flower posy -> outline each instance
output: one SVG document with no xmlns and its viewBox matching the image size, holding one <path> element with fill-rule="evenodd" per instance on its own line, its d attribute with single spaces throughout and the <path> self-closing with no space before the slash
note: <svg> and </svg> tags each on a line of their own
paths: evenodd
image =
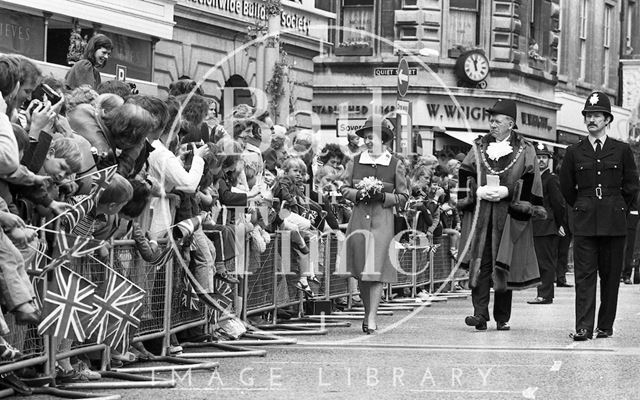
<svg viewBox="0 0 640 400">
<path fill-rule="evenodd" d="M 382 192 L 383 188 L 383 183 L 379 179 L 369 176 L 371 177 L 366 177 L 361 180 L 357 185 L 356 183 L 356 189 L 362 190 L 366 193 L 366 197 L 370 197 L 378 193 Z"/>
</svg>

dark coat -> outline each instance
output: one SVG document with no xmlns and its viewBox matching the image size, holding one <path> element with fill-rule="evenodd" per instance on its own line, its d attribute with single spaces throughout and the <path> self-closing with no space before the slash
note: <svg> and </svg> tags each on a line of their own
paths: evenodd
<svg viewBox="0 0 640 400">
<path fill-rule="evenodd" d="M 560 174 L 560 184 L 563 196 L 573 211 L 573 234 L 577 236 L 623 236 L 627 234 L 626 218 L 629 207 L 634 202 L 639 188 L 638 175 L 632 151 L 629 145 L 608 136 L 598 157 L 587 137 L 578 143 L 568 147 L 562 166 Z"/>
<path fill-rule="evenodd" d="M 500 272 L 495 268 L 492 277 L 495 290 L 524 289 L 538 285 L 540 281 L 537 259 L 533 251 L 533 238 L 530 218 L 537 208 L 542 208 L 542 185 L 534 146 L 520 134 L 514 131 L 509 139 L 514 152 L 495 161 L 484 159 L 483 153 L 495 138 L 489 135 L 476 139 L 473 148 L 466 156 L 459 170 L 459 182 L 464 188 L 469 178 L 476 182 L 478 178 L 476 172 L 479 166 L 480 174 L 478 186 L 487 185 L 488 163 L 496 173 L 507 167 L 513 162 L 510 168 L 500 174 L 500 184 L 508 188 L 509 196 L 498 202 L 481 200 L 477 209 L 477 223 L 473 232 L 472 228 L 476 202 L 467 202 L 467 197 L 476 195 L 462 191 L 458 193 L 459 207 L 463 214 L 461 236 L 458 248 L 463 249 L 468 245 L 470 250 L 463 255 L 462 265 L 470 269 L 469 286 L 476 288 L 486 239 L 491 240 L 492 259 L 495 267 L 500 266 Z M 529 204 L 532 210 L 526 215 L 510 207 L 513 200 Z M 520 184 L 523 188 L 518 198 L 514 198 Z M 508 234 L 502 239 L 506 229 Z M 503 270 L 510 270 L 506 275 Z"/>
<path fill-rule="evenodd" d="M 566 218 L 565 214 L 566 204 L 560 188 L 560 184 L 559 177 L 551 172 L 547 169 L 541 175 L 543 191 L 543 205 L 546 211 L 547 218 L 542 219 L 533 220 L 533 232 L 534 236 L 543 236 L 558 235 L 559 228 L 562 226 Z"/>
</svg>

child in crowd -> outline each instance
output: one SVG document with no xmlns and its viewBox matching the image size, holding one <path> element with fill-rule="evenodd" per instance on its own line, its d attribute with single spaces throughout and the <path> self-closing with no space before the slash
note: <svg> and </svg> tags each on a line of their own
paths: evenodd
<svg viewBox="0 0 640 400">
<path fill-rule="evenodd" d="M 458 247 L 458 241 L 460 236 L 461 222 L 460 216 L 456 206 L 457 200 L 457 194 L 454 192 L 450 192 L 444 197 L 448 197 L 447 199 L 441 207 L 441 221 L 443 229 L 443 234 L 447 234 L 449 236 L 450 244 L 449 253 L 450 257 L 457 261 Z"/>
<path fill-rule="evenodd" d="M 320 165 L 315 174 L 314 179 L 314 187 L 318 193 L 330 195 L 338 192 L 343 183 L 342 180 L 342 176 L 344 172 L 344 162 L 346 157 L 339 145 L 331 143 L 328 143 L 323 149 L 317 158 Z"/>
<path fill-rule="evenodd" d="M 312 221 L 317 222 L 319 216 L 317 210 L 312 210 L 309 202 L 302 189 L 306 169 L 306 165 L 302 159 L 295 157 L 286 159 L 283 165 L 283 174 L 277 177 L 273 189 L 273 196 L 279 200 L 279 215 L 283 229 L 291 232 L 291 241 L 296 258 L 297 264 L 292 268 L 292 272 L 297 273 L 299 277 L 296 288 L 311 297 L 315 296 L 308 282 L 320 283 L 313 273 L 309 268 L 309 249 L 305 242 L 314 236 Z"/>
</svg>

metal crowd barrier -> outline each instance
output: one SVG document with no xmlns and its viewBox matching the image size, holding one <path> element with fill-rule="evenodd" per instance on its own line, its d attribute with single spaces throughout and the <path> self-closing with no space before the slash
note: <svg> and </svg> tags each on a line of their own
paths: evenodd
<svg viewBox="0 0 640 400">
<path fill-rule="evenodd" d="M 140 315 L 141 323 L 131 342 L 162 338 L 163 344 L 162 355 L 166 356 L 171 334 L 190 328 L 204 326 L 208 332 L 210 311 L 204 303 L 199 310 L 187 309 L 182 303 L 181 294 L 185 287 L 182 268 L 174 255 L 173 261 L 161 266 L 154 266 L 142 260 L 135 249 L 133 240 L 112 241 L 108 264 L 146 291 Z M 262 254 L 247 242 L 244 256 L 246 275 L 241 275 L 240 301 L 236 312 L 246 323 L 254 316 L 270 314 L 272 323 L 277 323 L 278 310 L 298 307 L 298 317 L 304 316 L 304 304 L 307 300 L 295 287 L 297 276 L 293 274 L 281 274 L 282 256 L 292 256 L 282 252 L 282 234 L 272 235 L 271 242 Z M 451 290 L 457 282 L 467 279 L 463 271 L 458 271 L 449 283 L 448 279 L 454 265 L 449 255 L 449 237 L 443 236 L 439 241 L 440 245 L 434 254 L 426 248 L 410 247 L 398 249 L 398 258 L 401 266 L 406 273 L 399 274 L 397 283 L 391 285 L 390 289 L 410 288 L 410 296 L 415 298 L 418 288 L 426 287 L 431 294 L 443 283 L 451 284 Z M 16 326 L 11 315 L 7 313 L 6 318 L 12 332 L 5 338 L 27 356 L 18 362 L 0 365 L 0 373 L 30 366 L 45 364 L 45 371 L 54 372 L 55 361 L 74 355 L 97 351 L 101 353 L 103 370 L 108 368 L 110 356 L 108 346 L 89 341 L 75 344 L 70 351 L 58 352 L 55 339 L 39 336 L 35 326 Z M 313 268 L 320 281 L 316 299 L 327 300 L 351 297 L 347 275 L 336 273 L 336 262 L 342 239 L 334 234 L 324 234 L 319 237 L 317 252 L 314 257 Z M 86 257 L 73 267 L 77 272 L 98 284 L 105 279 L 105 268 L 92 258 Z"/>
</svg>

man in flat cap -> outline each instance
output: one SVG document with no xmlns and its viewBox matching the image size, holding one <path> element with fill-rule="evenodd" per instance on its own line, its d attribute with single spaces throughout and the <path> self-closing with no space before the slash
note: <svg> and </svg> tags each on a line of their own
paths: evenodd
<svg viewBox="0 0 640 400">
<path fill-rule="evenodd" d="M 613 336 L 613 325 L 616 313 L 619 284 L 622 267 L 626 233 L 626 219 L 629 208 L 634 201 L 639 187 L 637 170 L 630 145 L 607 136 L 607 130 L 613 119 L 610 101 L 606 94 L 597 91 L 590 94 L 582 111 L 589 135 L 578 143 L 568 147 L 560 174 L 560 181 L 562 193 L 573 212 L 574 254 L 576 333 L 571 336 L 576 341 L 583 341 L 592 338 L 594 333 L 597 276 L 600 276 L 601 300 L 595 334 L 598 339 Z"/>
<path fill-rule="evenodd" d="M 541 180 L 534 146 L 516 131 L 517 107 L 513 100 L 499 100 L 489 111 L 490 133 L 474 141 L 472 149 L 466 156 L 459 169 L 459 181 L 458 206 L 463 213 L 461 239 L 459 248 L 464 249 L 467 242 L 471 241 L 468 253 L 463 258 L 462 265 L 469 268 L 469 284 L 472 289 L 473 315 L 466 317 L 465 323 L 479 330 L 485 330 L 490 319 L 488 307 L 492 282 L 495 292 L 493 314 L 498 330 L 509 330 L 513 289 L 520 290 L 538 285 L 540 281 L 538 266 L 533 248 L 533 234 L 530 220 L 534 213 L 544 213 Z M 470 230 L 476 209 L 479 215 L 474 233 Z M 480 206 L 476 208 L 476 197 Z"/>
</svg>

